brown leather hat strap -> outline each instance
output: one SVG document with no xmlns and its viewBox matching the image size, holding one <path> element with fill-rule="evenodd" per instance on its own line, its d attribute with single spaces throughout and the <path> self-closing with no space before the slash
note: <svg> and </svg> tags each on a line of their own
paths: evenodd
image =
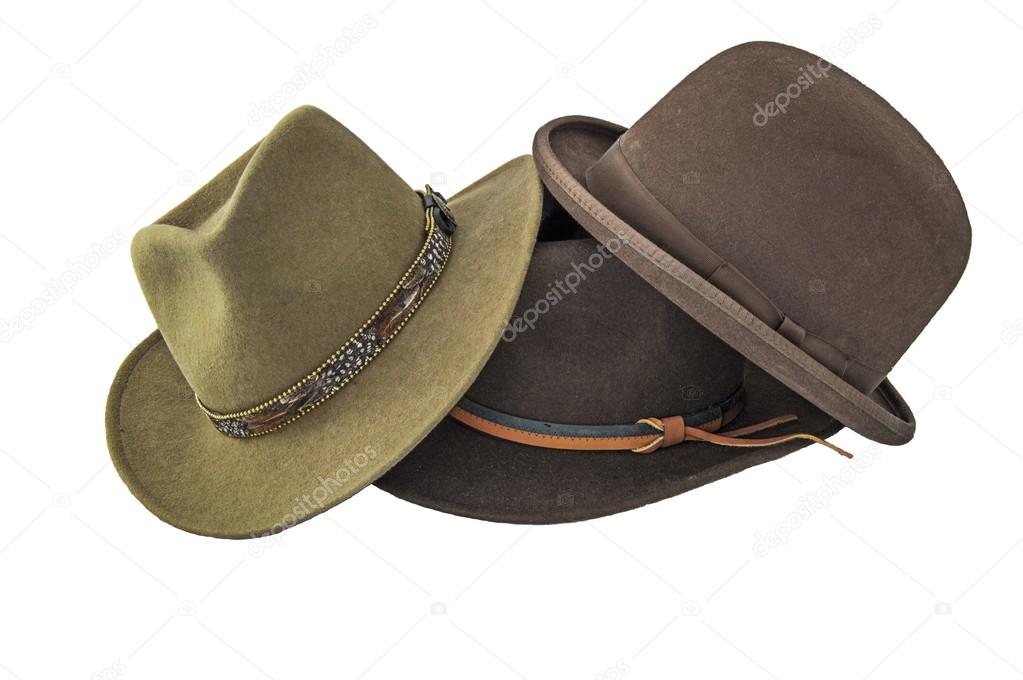
<svg viewBox="0 0 1023 680">
<path fill-rule="evenodd" d="M 615 451 L 628 450 L 649 445 L 653 439 L 658 439 L 659 435 L 647 434 L 608 436 L 574 436 L 554 434 L 544 434 L 516 428 L 493 421 L 470 412 L 457 405 L 449 414 L 451 418 L 473 429 L 493 437 L 529 446 L 554 449 L 580 451 Z"/>
<path fill-rule="evenodd" d="M 803 439 L 820 443 L 847 457 L 852 455 L 829 442 L 810 434 L 799 433 L 766 438 L 746 438 L 751 434 L 796 420 L 795 415 L 786 415 L 721 433 L 716 431 L 735 419 L 744 408 L 744 394 L 741 387 L 722 402 L 687 416 L 672 416 L 664 418 L 645 418 L 632 425 L 576 425 L 548 422 L 519 417 L 489 408 L 465 398 L 449 413 L 451 418 L 473 429 L 493 437 L 529 446 L 570 451 L 630 451 L 643 454 L 690 441 L 702 441 L 716 445 L 734 447 L 763 447 Z"/>
</svg>

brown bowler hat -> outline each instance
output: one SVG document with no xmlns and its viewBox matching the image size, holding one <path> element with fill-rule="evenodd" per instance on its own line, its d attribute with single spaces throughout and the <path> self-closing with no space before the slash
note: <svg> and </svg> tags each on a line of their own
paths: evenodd
<svg viewBox="0 0 1023 680">
<path fill-rule="evenodd" d="M 548 123 L 535 135 L 534 154 L 542 179 L 554 195 L 598 241 L 623 240 L 619 258 L 708 329 L 773 376 L 848 427 L 881 443 L 902 444 L 913 438 L 914 414 L 885 376 L 952 292 L 967 262 L 972 234 L 963 202 L 946 167 L 918 131 L 877 94 L 847 74 L 810 53 L 784 45 L 762 42 L 739 45 L 715 56 L 683 80 L 628 130 L 596 119 L 568 116 Z"/>
<path fill-rule="evenodd" d="M 836 432 L 842 425 L 739 356 L 615 257 L 619 244 L 600 245 L 547 195 L 538 239 L 516 309 L 494 354 L 459 406 L 376 485 L 400 498 L 441 511 L 486 520 L 519 523 L 556 523 L 600 517 L 662 500 L 753 466 L 785 455 Z"/>
</svg>

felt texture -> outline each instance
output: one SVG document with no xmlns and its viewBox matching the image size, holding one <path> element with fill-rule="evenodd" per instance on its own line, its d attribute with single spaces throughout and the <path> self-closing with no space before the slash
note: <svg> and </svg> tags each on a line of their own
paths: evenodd
<svg viewBox="0 0 1023 680">
<path fill-rule="evenodd" d="M 867 395 L 848 384 L 689 268 L 680 236 L 629 218 L 631 206 L 615 195 L 615 182 L 587 183 L 588 172 L 597 177 L 619 150 L 647 193 L 700 240 L 741 271 L 790 318 L 856 360 L 887 373 L 949 295 L 963 272 L 970 248 L 970 227 L 959 193 L 940 159 L 912 126 L 876 94 L 839 69 L 800 49 L 763 42 L 743 44 L 717 55 L 687 77 L 629 129 L 585 117 L 563 117 L 540 128 L 534 141 L 534 154 L 546 185 L 578 221 L 600 241 L 623 240 L 620 258 L 719 337 L 802 396 L 858 432 L 886 444 L 909 442 L 916 427 L 912 412 L 888 380 Z M 785 111 L 755 119 L 758 109 L 786 91 L 790 96 Z M 806 68 L 822 68 L 826 74 L 809 81 Z"/>
<path fill-rule="evenodd" d="M 228 538 L 252 537 L 284 530 L 343 501 L 385 472 L 442 419 L 471 384 L 498 341 L 522 285 L 541 215 L 541 187 L 531 158 L 520 156 L 453 196 L 449 204 L 459 224 L 451 257 L 438 282 L 400 334 L 356 379 L 308 415 L 277 432 L 247 440 L 222 436 L 195 404 L 193 392 L 198 386 L 215 407 L 243 407 L 301 378 L 341 344 L 387 295 L 422 244 L 424 214 L 417 197 L 347 130 L 316 110 L 304 109 L 286 118 L 265 140 L 135 242 L 139 276 L 161 328 L 130 353 L 115 378 L 107 404 L 107 439 L 115 467 L 134 495 L 161 520 L 193 533 Z M 292 300 L 311 265 L 322 282 L 321 292 Z M 261 324 L 242 318 L 246 307 Z"/>
<path fill-rule="evenodd" d="M 132 242 L 132 255 L 139 281 L 162 334 L 185 377 L 206 406 L 222 413 L 252 407 L 292 386 L 330 355 L 371 316 L 412 262 L 423 243 L 425 218 L 421 200 L 369 147 L 326 113 L 309 106 L 288 113 L 256 147 L 156 223 L 139 231 Z"/>
<path fill-rule="evenodd" d="M 971 234 L 964 204 L 946 167 L 917 130 L 876 93 L 833 65 L 815 79 L 804 67 L 817 64 L 819 57 L 801 50 L 768 43 L 741 46 L 722 53 L 693 72 L 620 137 L 619 142 L 631 168 L 650 191 L 705 244 L 741 270 L 785 312 L 866 365 L 890 370 L 956 286 L 968 258 Z M 763 104 L 785 90 L 802 75 L 807 79 L 785 110 L 759 126 L 754 122 L 755 103 Z M 674 256 L 670 235 L 653 239 Z M 688 172 L 692 180 L 678 182 Z"/>
<path fill-rule="evenodd" d="M 763 436 L 804 431 L 826 438 L 841 426 L 759 370 L 747 367 L 744 358 L 702 327 L 588 235 L 549 198 L 536 248 L 509 328 L 467 396 L 479 404 L 527 418 L 585 425 L 631 424 L 642 418 L 688 414 L 720 401 L 745 382 L 748 406 L 731 427 L 737 427 L 791 412 L 799 417 L 794 423 L 765 432 Z M 573 452 L 526 446 L 490 437 L 448 418 L 375 485 L 399 497 L 430 508 L 469 517 L 511 523 L 557 523 L 605 516 L 669 497 L 807 446 L 805 440 L 761 449 L 735 449 L 693 441 L 645 455 L 626 452 Z"/>
</svg>

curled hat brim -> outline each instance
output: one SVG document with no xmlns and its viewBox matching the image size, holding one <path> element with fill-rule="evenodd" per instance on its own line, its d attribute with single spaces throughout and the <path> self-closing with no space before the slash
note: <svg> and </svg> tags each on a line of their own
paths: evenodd
<svg viewBox="0 0 1023 680">
<path fill-rule="evenodd" d="M 483 434 L 448 418 L 375 485 L 404 500 L 447 513 L 489 521 L 526 524 L 549 524 L 586 520 L 610 515 L 664 500 L 760 464 L 772 461 L 811 444 L 804 440 L 760 448 L 732 448 L 692 441 L 644 455 L 627 452 L 592 452 L 562 451 L 526 446 Z M 747 404 L 741 415 L 727 427 L 742 427 L 783 414 L 797 415 L 797 421 L 764 434 L 772 436 L 802 431 L 827 439 L 843 426 L 755 367 L 748 365 L 744 382 Z M 818 455 L 835 455 L 820 446 Z"/>
<path fill-rule="evenodd" d="M 887 378 L 871 394 L 864 394 L 829 370 L 715 286 L 642 235 L 642 230 L 625 222 L 588 191 L 584 179 L 585 173 L 626 130 L 621 126 L 597 119 L 581 116 L 569 116 L 552 121 L 541 128 L 535 136 L 533 151 L 542 180 L 561 205 L 592 235 L 604 244 L 614 239 L 622 243 L 615 255 L 701 324 L 789 388 L 858 433 L 883 444 L 900 445 L 911 440 L 915 431 L 915 419 L 909 406 Z"/>
<path fill-rule="evenodd" d="M 280 431 L 250 439 L 229 438 L 217 431 L 198 407 L 188 385 L 158 330 L 138 345 L 124 361 L 115 378 L 108 398 L 106 418 L 108 444 L 115 467 L 133 494 L 161 520 L 191 533 L 226 538 L 247 538 L 275 533 L 316 515 L 352 496 L 390 469 L 442 420 L 473 382 L 494 349 L 517 300 L 529 262 L 541 215 L 542 192 L 532 159 L 526 155 L 505 164 L 448 201 L 459 225 L 452 254 L 440 279 L 401 333 L 355 380 L 307 416 Z"/>
</svg>

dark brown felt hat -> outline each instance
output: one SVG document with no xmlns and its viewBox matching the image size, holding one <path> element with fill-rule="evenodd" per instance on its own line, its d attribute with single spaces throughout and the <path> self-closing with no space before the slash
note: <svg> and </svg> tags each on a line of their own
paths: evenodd
<svg viewBox="0 0 1023 680">
<path fill-rule="evenodd" d="M 886 445 L 908 443 L 916 430 L 913 413 L 886 376 L 953 290 L 966 265 L 972 235 L 963 202 L 946 167 L 918 131 L 875 92 L 817 56 L 786 45 L 759 42 L 740 45 L 717 55 L 690 74 L 629 129 L 592 118 L 566 117 L 545 124 L 535 136 L 534 155 L 544 184 L 586 230 L 601 242 L 624 242 L 616 256 L 705 327 L 771 375 L 846 426 Z"/>
<path fill-rule="evenodd" d="M 542 188 L 530 157 L 513 159 L 451 198 L 449 211 L 438 194 L 415 192 L 354 134 L 320 110 L 305 106 L 285 116 L 265 138 L 180 205 L 136 235 L 131 248 L 136 272 L 159 328 L 128 356 L 114 379 L 107 406 L 107 440 L 115 466 L 128 487 L 149 510 L 168 523 L 191 532 L 220 537 L 248 537 L 281 531 L 346 499 L 384 473 L 444 418 L 479 373 L 496 344 L 518 296 L 540 223 Z"/>
<path fill-rule="evenodd" d="M 519 300 L 501 342 L 465 398 L 477 407 L 542 423 L 539 445 L 528 445 L 493 435 L 450 418 L 444 420 L 407 456 L 374 484 L 403 499 L 452 514 L 493 521 L 542 524 L 583 520 L 616 513 L 670 497 L 800 449 L 811 442 L 800 439 L 758 448 L 735 448 L 702 441 L 690 441 L 642 455 L 629 451 L 556 450 L 545 445 L 550 423 L 604 427 L 681 414 L 691 426 L 707 427 L 707 419 L 720 418 L 738 396 L 746 406 L 720 429 L 739 429 L 788 413 L 798 419 L 762 432 L 765 437 L 807 432 L 824 439 L 840 429 L 841 425 L 756 367 L 701 326 L 618 259 L 612 247 L 600 246 L 548 195 L 537 243 Z"/>
</svg>

